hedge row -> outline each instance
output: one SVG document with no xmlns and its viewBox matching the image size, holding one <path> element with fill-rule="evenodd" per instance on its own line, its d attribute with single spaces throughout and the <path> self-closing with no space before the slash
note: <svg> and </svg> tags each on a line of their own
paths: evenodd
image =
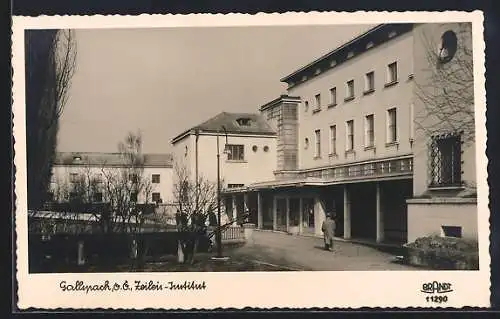
<svg viewBox="0 0 500 319">
<path fill-rule="evenodd" d="M 433 269 L 448 270 L 475 270 L 479 269 L 478 242 L 473 240 L 459 238 L 432 236 L 418 238 L 415 242 L 406 245 L 407 251 L 407 258 L 410 264 L 429 267 Z"/>
<path fill-rule="evenodd" d="M 81 235 L 61 234 L 47 236 L 29 234 L 29 257 L 30 271 L 35 272 L 49 264 L 54 264 L 67 263 L 72 264 L 76 263 L 78 254 L 78 242 L 84 241 L 84 254 L 86 259 L 92 262 L 107 264 L 111 263 L 116 264 L 130 259 L 131 245 L 134 238 L 137 240 L 139 254 L 148 257 L 157 257 L 165 255 L 173 255 L 177 254 L 177 244 L 179 236 L 183 234 L 176 232 L 158 232 L 154 233 L 143 233 L 137 234 L 133 237 L 129 234 L 89 234 Z M 198 252 L 206 252 L 209 248 L 209 240 L 205 235 L 199 243 Z"/>
</svg>

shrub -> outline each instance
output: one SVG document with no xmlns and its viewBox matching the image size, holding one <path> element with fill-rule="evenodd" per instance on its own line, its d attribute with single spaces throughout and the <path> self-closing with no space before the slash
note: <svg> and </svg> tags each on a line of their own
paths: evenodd
<svg viewBox="0 0 500 319">
<path fill-rule="evenodd" d="M 479 269 L 478 244 L 475 240 L 448 237 L 430 236 L 417 238 L 414 243 L 406 244 L 408 256 L 410 262 L 430 267 L 434 269 L 449 269 L 472 270 Z"/>
</svg>

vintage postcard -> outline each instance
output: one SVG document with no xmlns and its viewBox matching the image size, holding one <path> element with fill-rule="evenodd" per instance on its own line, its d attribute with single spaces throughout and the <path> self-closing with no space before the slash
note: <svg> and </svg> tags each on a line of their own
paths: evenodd
<svg viewBox="0 0 500 319">
<path fill-rule="evenodd" d="M 391 12 L 182 15 L 13 17 L 13 100 L 16 179 L 15 243 L 17 302 L 19 309 L 147 309 L 282 308 L 439 307 L 490 306 L 489 221 L 486 148 L 483 14 L 478 12 Z"/>
</svg>

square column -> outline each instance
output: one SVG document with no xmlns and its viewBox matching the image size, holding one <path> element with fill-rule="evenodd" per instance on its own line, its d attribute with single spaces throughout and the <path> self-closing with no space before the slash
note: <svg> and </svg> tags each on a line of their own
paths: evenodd
<svg viewBox="0 0 500 319">
<path fill-rule="evenodd" d="M 303 199 L 304 198 L 300 197 L 299 202 L 299 233 L 303 233 Z"/>
<path fill-rule="evenodd" d="M 384 241 L 384 221 L 383 210 L 381 200 L 381 196 L 380 183 L 377 182 L 376 185 L 376 241 L 380 243 Z"/>
<path fill-rule="evenodd" d="M 236 221 L 237 217 L 237 200 L 236 195 L 232 195 L 232 222 L 234 223 Z"/>
<path fill-rule="evenodd" d="M 262 229 L 263 227 L 263 207 L 262 209 L 263 203 L 262 196 L 261 192 L 258 192 L 257 195 L 257 227 L 258 229 Z"/>
<path fill-rule="evenodd" d="M 287 196 L 286 199 L 286 231 L 289 232 L 290 220 L 290 197 Z"/>
<path fill-rule="evenodd" d="M 244 212 L 247 212 L 249 210 L 248 207 L 248 194 L 246 191 L 244 194 Z"/>
<path fill-rule="evenodd" d="M 351 209 L 349 191 L 348 193 L 347 185 L 344 185 L 343 192 L 344 215 L 344 239 L 350 239 L 351 237 L 351 213 L 350 209 L 350 207 Z"/>
<path fill-rule="evenodd" d="M 246 191 L 243 195 L 243 209 L 242 216 L 247 213 L 249 213 L 248 202 L 248 194 Z"/>
<path fill-rule="evenodd" d="M 322 229 L 321 231 L 322 224 L 326 217 L 324 204 L 319 196 L 318 196 L 316 197 L 315 198 L 315 234 L 318 235 L 322 235 Z"/>
<path fill-rule="evenodd" d="M 277 230 L 277 200 L 276 196 L 273 196 L 272 212 L 273 220 L 273 230 Z"/>
</svg>

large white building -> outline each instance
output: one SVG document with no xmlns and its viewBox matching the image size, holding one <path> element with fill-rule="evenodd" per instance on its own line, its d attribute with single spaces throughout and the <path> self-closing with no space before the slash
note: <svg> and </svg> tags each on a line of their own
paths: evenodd
<svg viewBox="0 0 500 319">
<path fill-rule="evenodd" d="M 412 241 L 421 236 L 439 235 L 477 238 L 477 211 L 475 187 L 475 140 L 465 142 L 465 135 L 474 132 L 474 126 L 462 130 L 447 126 L 429 116 L 418 121 L 416 117 L 429 107 L 421 95 L 423 87 L 435 87 L 429 75 L 454 67 L 465 67 L 456 61 L 463 51 L 471 47 L 470 24 L 383 24 L 372 29 L 285 77 L 281 81 L 288 84 L 288 93 L 260 107 L 260 115 L 223 113 L 201 125 L 187 131 L 173 139 L 176 161 L 184 162 L 211 180 L 216 180 L 216 139 L 219 135 L 219 153 L 229 144 L 230 155 L 221 155 L 221 178 L 225 181 L 224 192 L 228 214 L 235 214 L 248 209 L 257 228 L 304 234 L 321 235 L 321 225 L 327 211 L 335 212 L 337 217 L 337 236 L 352 239 L 397 243 Z M 473 113 L 474 105 L 453 105 Z M 441 58 L 435 63 L 429 59 L 429 54 Z M 463 37 L 459 30 L 466 29 Z"/>
</svg>

